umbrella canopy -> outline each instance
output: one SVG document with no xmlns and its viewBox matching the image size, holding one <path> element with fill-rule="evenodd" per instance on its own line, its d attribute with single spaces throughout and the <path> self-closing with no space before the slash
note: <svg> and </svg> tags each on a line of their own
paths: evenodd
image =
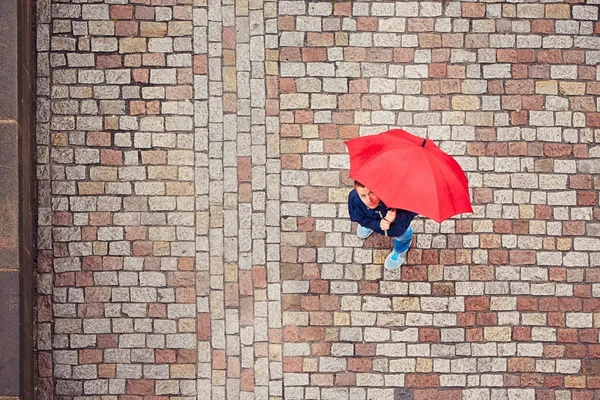
<svg viewBox="0 0 600 400">
<path fill-rule="evenodd" d="M 345 142 L 350 154 L 350 177 L 362 183 L 381 199 L 388 207 L 405 209 L 428 217 L 439 222 L 461 213 L 472 212 L 466 175 L 456 160 L 441 150 L 430 140 L 418 137 L 400 129 L 394 129 L 379 134 L 356 138 Z"/>
</svg>

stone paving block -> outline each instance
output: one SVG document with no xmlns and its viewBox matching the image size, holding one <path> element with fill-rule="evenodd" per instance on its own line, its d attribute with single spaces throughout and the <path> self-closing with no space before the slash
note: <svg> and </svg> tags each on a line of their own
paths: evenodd
<svg viewBox="0 0 600 400">
<path fill-rule="evenodd" d="M 0 380 L 3 384 L 0 390 L 0 394 L 4 396 L 19 396 L 20 393 L 19 382 L 20 371 L 19 366 L 19 351 L 21 338 L 20 337 L 20 326 L 19 319 L 20 311 L 19 300 L 20 294 L 19 273 L 15 271 L 2 271 L 0 274 L 0 293 L 2 293 L 3 312 L 0 318 L 0 324 L 5 339 L 0 347 L 3 356 L 0 365 Z"/>
<path fill-rule="evenodd" d="M 41 1 L 38 22 L 38 106 L 37 163 L 39 210 L 39 356 L 54 369 L 44 368 L 44 378 L 56 378 L 56 385 L 42 390 L 68 398 L 92 395 L 279 399 L 283 398 L 488 399 L 574 398 L 597 391 L 597 278 L 598 167 L 597 56 L 597 4 L 437 2 L 178 1 L 147 4 L 73 4 Z M 392 239 L 374 235 L 361 242 L 349 220 L 345 198 L 352 185 L 344 140 L 398 126 L 435 141 L 464 167 L 473 193 L 474 212 L 437 225 L 420 217 L 414 223 L 415 239 L 404 267 L 395 273 L 381 270 Z"/>
</svg>

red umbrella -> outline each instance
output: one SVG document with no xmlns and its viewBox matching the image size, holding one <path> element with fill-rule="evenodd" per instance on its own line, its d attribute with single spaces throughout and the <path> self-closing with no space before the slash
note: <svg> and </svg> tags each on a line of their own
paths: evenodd
<svg viewBox="0 0 600 400">
<path fill-rule="evenodd" d="M 430 140 L 415 136 L 401 129 L 394 129 L 379 134 L 356 138 L 345 142 L 349 150 L 350 158 L 350 177 L 360 182 L 376 194 L 388 207 L 405 209 L 428 217 L 439 222 L 461 213 L 472 212 L 466 175 L 456 160 L 441 150 Z"/>
</svg>

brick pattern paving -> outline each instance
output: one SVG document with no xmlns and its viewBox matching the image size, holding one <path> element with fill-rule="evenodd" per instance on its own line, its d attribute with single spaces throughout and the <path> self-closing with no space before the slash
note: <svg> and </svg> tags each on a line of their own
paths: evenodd
<svg viewBox="0 0 600 400">
<path fill-rule="evenodd" d="M 36 368 L 35 377 L 36 394 L 40 400 L 50 400 L 54 396 L 52 331 L 53 325 L 53 295 L 54 283 L 52 241 L 52 226 L 50 140 L 50 96 L 51 92 L 50 75 L 50 40 L 49 36 L 51 21 L 50 2 L 36 1 L 35 23 L 36 27 L 36 37 L 34 41 L 36 48 L 36 57 L 33 66 L 37 65 L 35 91 L 36 102 L 35 137 L 36 152 L 35 153 L 37 193 L 37 228 L 36 243 L 37 247 L 36 278 L 36 292 L 34 317 L 35 325 L 35 364 Z"/>
<path fill-rule="evenodd" d="M 193 76 L 193 8 L 187 1 L 159 4 L 117 4 L 39 3 L 38 49 L 40 53 L 39 124 L 40 165 L 40 256 L 52 264 L 40 264 L 44 286 L 39 299 L 44 308 L 43 350 L 52 350 L 54 389 L 55 395 L 68 397 L 110 395 L 195 397 L 197 350 L 196 336 L 195 240 L 195 178 Z"/>
<path fill-rule="evenodd" d="M 453 399 L 591 399 L 600 382 L 598 377 L 599 277 L 600 254 L 598 192 L 599 187 L 599 93 L 600 29 L 597 5 L 410 2 L 307 3 L 303 1 L 279 2 L 280 55 L 282 196 L 283 359 L 285 399 L 386 399 L 399 398 L 431 399 L 440 394 Z M 343 140 L 384 130 L 395 125 L 436 141 L 458 160 L 468 173 L 474 201 L 474 215 L 438 224 L 426 219 L 415 220 L 416 243 L 408 255 L 408 265 L 397 273 L 381 272 L 390 243 L 371 237 L 364 248 L 347 216 L 348 167 Z"/>
<path fill-rule="evenodd" d="M 196 399 L 431 399 L 441 394 L 451 399 L 593 400 L 600 395 L 600 273 L 600 209 L 597 196 L 600 185 L 600 25 L 595 2 L 529 3 L 210 0 L 135 0 L 89 4 L 72 1 L 38 0 L 37 23 L 38 76 L 37 169 L 39 193 L 37 333 L 39 391 L 42 399 L 120 398 L 124 400 Z M 475 213 L 439 224 L 419 217 L 414 223 L 415 241 L 402 272 L 384 272 L 381 265 L 390 248 L 389 238 L 371 237 L 364 243 L 356 237 L 345 204 L 350 184 L 344 140 L 397 126 L 435 141 L 458 160 L 469 175 Z"/>
<path fill-rule="evenodd" d="M 276 57 L 269 48 L 277 49 L 276 2 L 249 1 L 214 1 L 195 9 L 195 48 L 194 63 L 197 152 L 197 225 L 198 339 L 198 399 L 267 399 L 271 396 L 281 396 L 281 318 L 279 272 L 279 163 L 277 110 L 267 106 L 267 97 L 276 98 Z M 267 94 L 267 75 L 275 75 L 271 85 Z M 267 62 L 267 54 L 271 54 L 271 63 Z"/>
</svg>

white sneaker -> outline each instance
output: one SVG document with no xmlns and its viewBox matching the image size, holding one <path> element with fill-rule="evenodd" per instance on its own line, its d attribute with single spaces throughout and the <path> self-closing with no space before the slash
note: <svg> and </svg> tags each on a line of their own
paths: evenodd
<svg viewBox="0 0 600 400">
<path fill-rule="evenodd" d="M 401 252 L 392 251 L 387 257 L 384 264 L 384 267 L 388 270 L 392 271 L 397 269 L 404 263 L 406 256 L 407 251 L 400 253 Z"/>
<path fill-rule="evenodd" d="M 363 227 L 364 226 L 359 225 L 357 229 L 357 234 L 360 239 L 365 239 L 369 237 L 372 233 L 373 231 L 372 229 Z"/>
</svg>

